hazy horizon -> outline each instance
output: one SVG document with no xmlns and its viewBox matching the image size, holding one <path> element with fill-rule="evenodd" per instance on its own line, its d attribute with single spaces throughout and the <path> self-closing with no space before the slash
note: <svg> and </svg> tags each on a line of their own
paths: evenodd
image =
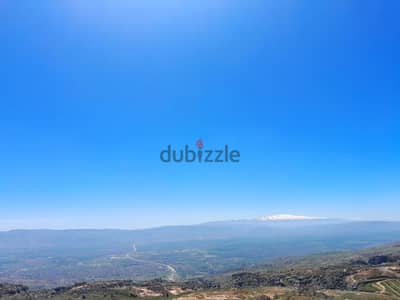
<svg viewBox="0 0 400 300">
<path fill-rule="evenodd" d="M 77 227 L 71 226 L 72 227 L 64 226 L 49 226 L 25 227 L 11 227 L 19 223 L 12 220 L 9 224 L 15 224 L 7 228 L 8 227 L 0 227 L 0 231 L 3 232 L 18 230 L 141 230 L 158 228 L 163 227 L 188 226 L 193 226 L 211 223 L 226 222 L 247 221 L 270 222 L 283 222 L 288 221 L 292 222 L 303 221 L 324 221 L 335 220 L 345 222 L 400 222 L 400 219 L 382 219 L 376 218 L 372 219 L 350 218 L 331 217 L 331 218 L 315 216 L 313 217 L 318 217 L 320 219 L 300 220 L 302 219 L 296 220 L 291 219 L 285 220 L 259 220 L 266 215 L 258 216 L 251 218 L 222 219 L 214 219 L 206 220 L 198 222 L 176 223 L 163 223 L 155 224 L 147 226 L 146 225 L 135 227 L 116 227 L 110 226 L 106 227 L 90 226 Z M 54 222 L 50 222 L 46 221 L 46 222 L 55 224 Z M 24 219 L 23 222 L 27 222 Z M 4 226 L 4 222 L 2 225 Z"/>
</svg>

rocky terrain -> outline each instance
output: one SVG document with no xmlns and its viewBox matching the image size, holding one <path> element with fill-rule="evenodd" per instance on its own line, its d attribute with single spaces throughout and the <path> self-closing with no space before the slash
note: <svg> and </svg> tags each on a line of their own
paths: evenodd
<svg viewBox="0 0 400 300">
<path fill-rule="evenodd" d="M 400 299 L 400 244 L 383 247 L 368 249 L 363 251 L 336 253 L 278 260 L 272 264 L 251 269 L 241 272 L 236 272 L 219 276 L 181 281 L 168 281 L 160 279 L 139 282 L 128 280 L 118 280 L 87 282 L 77 283 L 71 286 L 48 289 L 32 290 L 22 285 L 0 284 L 0 299 L 36 299 L 130 299 L 134 298 L 155 299 L 179 299 L 183 300 L 212 299 L 218 300 L 229 299 L 252 299 L 256 300 L 275 299 L 379 299 Z"/>
</svg>

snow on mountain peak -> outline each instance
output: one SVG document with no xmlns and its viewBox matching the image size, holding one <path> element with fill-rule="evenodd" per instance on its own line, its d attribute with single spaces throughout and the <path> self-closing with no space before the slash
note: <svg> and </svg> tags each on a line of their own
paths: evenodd
<svg viewBox="0 0 400 300">
<path fill-rule="evenodd" d="M 258 219 L 258 220 L 263 221 L 280 221 L 299 220 L 320 220 L 325 218 L 317 217 L 305 216 L 297 215 L 283 214 L 279 214 L 277 215 L 263 216 L 259 218 Z"/>
</svg>

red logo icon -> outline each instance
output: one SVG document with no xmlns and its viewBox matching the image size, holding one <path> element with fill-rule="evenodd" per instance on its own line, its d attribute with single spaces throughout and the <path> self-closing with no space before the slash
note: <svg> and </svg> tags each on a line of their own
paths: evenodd
<svg viewBox="0 0 400 300">
<path fill-rule="evenodd" d="M 200 149 L 204 147 L 204 144 L 201 138 L 196 142 L 196 147 L 200 148 Z"/>
</svg>

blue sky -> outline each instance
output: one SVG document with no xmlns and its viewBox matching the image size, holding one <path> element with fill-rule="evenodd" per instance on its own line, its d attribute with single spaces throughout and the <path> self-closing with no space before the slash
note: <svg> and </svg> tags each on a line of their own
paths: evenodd
<svg viewBox="0 0 400 300">
<path fill-rule="evenodd" d="M 173 224 L 188 224 L 212 220 L 250 218 L 266 214 L 282 213 L 364 219 L 399 219 L 400 141 L 400 27 L 398 15 L 400 5 L 398 1 L 227 1 L 120 1 L 21 1 L 3 0 L 0 4 L 0 228 L 134 228 Z M 241 151 L 241 162 L 237 164 L 162 164 L 158 153 L 169 144 L 179 148 L 186 144 L 194 145 L 199 136 L 203 138 L 206 148 L 217 148 L 227 144 Z"/>
</svg>

